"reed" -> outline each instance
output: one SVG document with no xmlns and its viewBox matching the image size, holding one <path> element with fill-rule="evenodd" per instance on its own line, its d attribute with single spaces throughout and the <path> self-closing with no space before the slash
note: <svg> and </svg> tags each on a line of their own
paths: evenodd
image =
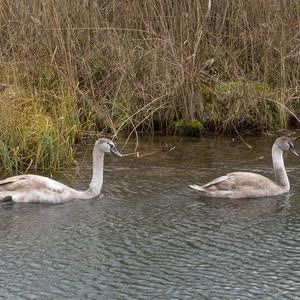
<svg viewBox="0 0 300 300">
<path fill-rule="evenodd" d="M 272 131 L 296 125 L 295 117 L 299 112 L 300 106 L 298 86 L 299 74 L 300 3 L 296 0 L 284 1 L 260 0 L 255 2 L 219 0 L 180 1 L 170 0 L 145 1 L 47 0 L 43 1 L 31 0 L 23 1 L 3 0 L 0 9 L 0 82 L 9 86 L 0 86 L 0 132 L 1 136 L 0 151 L 2 167 L 8 170 L 21 170 L 30 166 L 53 169 L 72 161 L 72 147 L 75 141 L 100 131 L 115 135 L 125 130 L 129 134 L 140 132 L 153 133 L 159 131 L 178 134 L 202 134 L 206 132 L 257 132 Z"/>
</svg>

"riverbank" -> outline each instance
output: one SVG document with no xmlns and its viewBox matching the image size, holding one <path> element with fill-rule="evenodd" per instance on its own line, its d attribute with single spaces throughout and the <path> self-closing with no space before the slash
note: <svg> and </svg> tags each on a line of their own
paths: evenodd
<svg viewBox="0 0 300 300">
<path fill-rule="evenodd" d="M 251 3 L 230 3 L 226 1 L 162 1 L 142 3 L 135 1 L 129 3 L 120 1 L 101 3 L 75 0 L 69 3 L 57 0 L 43 2 L 32 0 L 25 4 L 6 0 L 0 10 L 0 35 L 1 47 L 0 66 L 1 100 L 0 119 L 0 167 L 10 172 L 31 168 L 54 169 L 73 162 L 73 146 L 87 137 L 95 136 L 101 132 L 106 135 L 146 133 L 165 132 L 169 134 L 192 135 L 235 133 L 243 134 L 269 132 L 298 127 L 297 116 L 300 112 L 299 76 L 299 1 L 292 1 L 286 5 L 265 0 L 255 5 Z"/>
</svg>

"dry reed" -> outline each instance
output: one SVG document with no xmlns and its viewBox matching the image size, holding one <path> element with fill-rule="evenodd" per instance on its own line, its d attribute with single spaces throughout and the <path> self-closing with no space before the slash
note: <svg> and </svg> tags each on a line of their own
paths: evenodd
<svg viewBox="0 0 300 300">
<path fill-rule="evenodd" d="M 12 0 L 3 0 L 0 9 L 0 82 L 11 86 L 0 90 L 2 105 L 0 111 L 0 133 L 2 137 L 0 151 L 4 168 L 7 160 L 14 168 L 18 165 L 55 168 L 69 156 L 75 140 L 87 134 L 101 130 L 115 134 L 123 130 L 149 132 L 162 131 L 196 135 L 204 131 L 227 132 L 238 130 L 242 132 L 267 131 L 285 128 L 293 124 L 300 107 L 300 95 L 298 89 L 300 59 L 300 2 L 296 0 L 284 1 L 261 0 L 254 2 L 249 1 L 209 0 L 192 1 L 156 0 L 147 1 L 47 0 L 43 1 L 33 0 L 20 1 Z M 12 129 L 18 121 L 19 113 L 29 115 L 30 124 L 17 126 L 18 130 Z M 24 143 L 23 154 L 19 156 L 19 143 Z M 57 147 L 62 144 L 67 146 L 65 151 Z M 41 137 L 41 132 L 47 132 L 48 136 Z M 24 105 L 24 94 L 27 101 Z"/>
</svg>

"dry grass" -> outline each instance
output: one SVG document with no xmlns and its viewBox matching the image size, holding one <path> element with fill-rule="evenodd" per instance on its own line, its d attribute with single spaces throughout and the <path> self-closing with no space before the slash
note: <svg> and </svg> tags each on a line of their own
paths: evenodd
<svg viewBox="0 0 300 300">
<path fill-rule="evenodd" d="M 284 1 L 260 0 L 255 2 L 222 0 L 178 1 L 121 1 L 39 0 L 14 1 L 3 0 L 0 9 L 0 82 L 14 85 L 8 92 L 2 92 L 0 101 L 12 103 L 0 108 L 2 142 L 11 154 L 21 140 L 29 148 L 40 149 L 38 154 L 28 151 L 12 164 L 23 163 L 28 166 L 31 161 L 42 167 L 56 167 L 68 157 L 75 139 L 92 132 L 102 130 L 115 134 L 126 129 L 130 134 L 139 131 L 152 133 L 159 130 L 181 133 L 197 133 L 204 130 L 218 132 L 243 131 L 268 131 L 288 127 L 294 119 L 290 112 L 298 114 L 300 105 L 300 97 L 298 89 L 300 59 L 300 2 L 296 0 Z M 36 146 L 38 132 L 51 132 L 56 145 L 67 144 L 65 153 L 55 146 L 53 154 L 46 156 L 43 146 Z M 22 135 L 12 128 L 19 118 L 3 121 L 8 114 L 14 116 L 14 112 L 26 113 L 32 123 L 22 127 Z M 210 68 L 205 68 L 204 63 L 212 57 L 217 62 Z M 29 99 L 24 106 L 24 98 Z M 184 130 L 190 126 L 192 130 Z"/>
</svg>

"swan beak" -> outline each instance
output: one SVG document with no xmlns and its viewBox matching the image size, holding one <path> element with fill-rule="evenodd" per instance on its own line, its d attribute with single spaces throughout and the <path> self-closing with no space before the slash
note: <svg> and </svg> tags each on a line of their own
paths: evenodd
<svg viewBox="0 0 300 300">
<path fill-rule="evenodd" d="M 110 150 L 111 152 L 112 153 L 119 157 L 122 157 L 122 154 L 117 150 L 115 146 L 111 146 Z"/>
<path fill-rule="evenodd" d="M 293 145 L 290 145 L 289 148 L 289 152 L 290 152 L 296 156 L 299 156 L 295 149 Z"/>
</svg>

